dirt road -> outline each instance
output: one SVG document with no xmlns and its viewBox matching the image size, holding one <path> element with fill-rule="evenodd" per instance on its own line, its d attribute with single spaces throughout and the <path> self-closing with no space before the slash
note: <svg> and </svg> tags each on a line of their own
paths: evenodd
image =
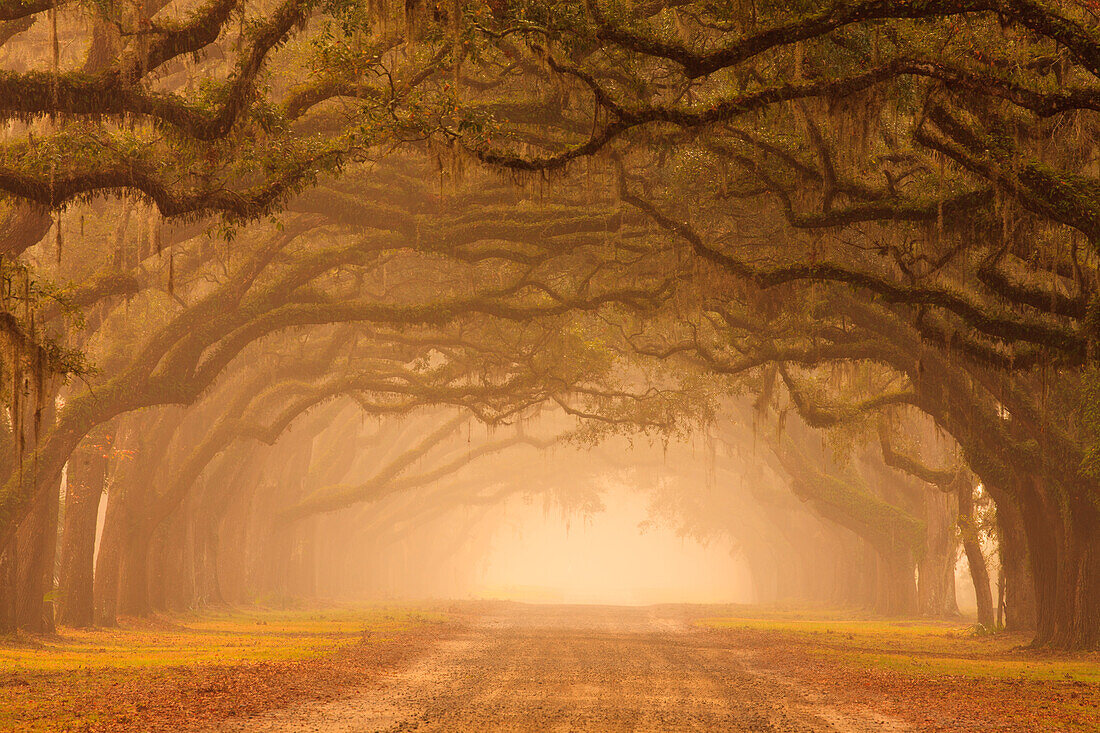
<svg viewBox="0 0 1100 733">
<path fill-rule="evenodd" d="M 906 731 L 908 727 L 867 710 L 839 710 L 794 681 L 752 668 L 745 657 L 722 641 L 722 637 L 695 628 L 678 618 L 675 610 L 580 606 L 525 606 L 500 603 L 471 615 L 461 630 L 403 669 L 397 670 L 374 687 L 336 701 L 271 712 L 260 717 L 228 722 L 216 731 L 357 733 L 361 731 L 653 731 L 707 730 L 720 731 Z"/>
</svg>

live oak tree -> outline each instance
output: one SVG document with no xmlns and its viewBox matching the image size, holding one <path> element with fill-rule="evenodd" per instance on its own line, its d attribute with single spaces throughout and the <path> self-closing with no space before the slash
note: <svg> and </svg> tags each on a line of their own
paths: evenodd
<svg viewBox="0 0 1100 733">
<path fill-rule="evenodd" d="M 395 211 L 366 229 L 356 217 L 382 206 L 409 205 L 407 192 L 399 192 L 396 202 L 366 195 L 364 204 L 329 194 L 344 205 L 320 207 L 306 198 L 280 228 L 252 229 L 223 254 L 200 241 L 167 295 L 156 287 L 118 305 L 94 323 L 106 351 L 96 354 L 105 369 L 85 390 L 74 390 L 31 454 L 35 472 L 11 474 L 7 491 L 8 508 L 15 518 L 54 497 L 56 483 L 75 446 L 99 426 L 138 410 L 197 403 L 194 411 L 163 410 L 155 430 L 144 431 L 132 462 L 119 467 L 119 484 L 110 495 L 103 545 L 95 573 L 99 622 L 111 622 L 116 611 L 146 613 L 149 548 L 162 524 L 175 512 L 210 461 L 241 438 L 271 442 L 300 414 L 339 397 L 361 400 L 364 411 L 400 414 L 424 405 L 453 404 L 488 422 L 507 421 L 547 401 L 577 417 L 619 427 L 669 429 L 688 396 L 675 385 L 634 391 L 620 386 L 614 354 L 594 339 L 601 310 L 653 308 L 662 299 L 667 277 L 617 255 L 600 234 L 609 222 L 574 205 L 501 217 L 499 185 L 481 196 L 491 204 L 484 223 L 473 227 L 460 215 L 434 216 L 421 228 L 420 217 Z M 294 348 L 280 335 L 304 327 L 316 334 Z M 242 359 L 267 365 L 252 375 L 230 376 Z M 21 597 L 41 598 L 48 579 L 25 583 Z M 146 314 L 136 334 L 126 317 L 137 309 Z M 213 404 L 228 411 L 210 413 L 201 397 L 213 387 Z M 79 561 L 86 577 L 91 554 L 85 540 Z M 526 228 L 533 223 L 545 229 L 535 241 Z M 207 428 L 187 428 L 196 419 Z M 72 604 L 87 609 L 86 598 Z"/>
<path fill-rule="evenodd" d="M 877 410 L 906 403 L 926 413 L 957 441 L 975 473 L 1008 514 L 1018 514 L 1026 539 L 1037 601 L 1038 644 L 1093 647 L 1098 640 L 1095 486 L 1091 465 L 1092 304 L 1095 275 L 1094 216 L 1095 19 L 1084 4 L 1020 2 L 838 3 L 815 9 L 697 4 L 617 6 L 593 1 L 549 6 L 510 5 L 485 25 L 483 59 L 521 45 L 532 63 L 515 69 L 556 92 L 556 114 L 534 122 L 497 116 L 492 141 L 470 140 L 471 154 L 490 164 L 517 171 L 578 172 L 586 157 L 602 168 L 621 167 L 622 197 L 683 243 L 689 254 L 730 279 L 710 292 L 739 352 L 765 316 L 819 302 L 825 306 L 783 334 L 787 344 L 747 350 L 740 363 L 717 360 L 720 372 L 774 361 L 822 368 L 828 363 L 872 360 L 907 378 L 912 395 L 869 396 Z M 500 95 L 515 95 L 523 86 L 515 79 Z M 689 200 L 690 217 L 671 214 Z"/>
<path fill-rule="evenodd" d="M 1093 649 L 1100 641 L 1100 541 L 1096 366 L 1098 27 L 1088 3 L 1023 0 L 848 0 L 820 6 L 656 2 L 211 3 L 165 5 L 9 3 L 0 10 L 0 108 L 9 120 L 0 150 L 0 191 L 8 196 L 3 251 L 5 428 L 0 503 L 5 624 L 47 627 L 56 531 L 63 525 L 62 616 L 86 624 L 93 605 L 102 621 L 169 602 L 165 568 L 195 567 L 192 597 L 219 598 L 222 575 L 271 590 L 304 572 L 318 522 L 395 511 L 413 528 L 464 502 L 504 500 L 510 485 L 420 487 L 399 458 L 315 476 L 313 454 L 352 413 L 450 415 L 502 426 L 469 454 L 530 447 L 513 426 L 548 405 L 575 420 L 588 444 L 637 429 L 677 434 L 693 417 L 743 446 L 754 424 L 768 439 L 759 482 L 784 491 L 714 499 L 754 507 L 743 520 L 695 525 L 692 531 L 736 534 L 763 578 L 772 557 L 814 554 L 777 528 L 794 512 L 835 555 L 888 568 L 873 579 L 847 578 L 847 600 L 897 612 L 952 613 L 949 565 L 961 543 L 974 579 L 982 624 L 991 625 L 990 581 L 972 519 L 974 496 L 994 502 L 1010 626 L 1035 629 L 1036 645 Z M 108 513 L 91 602 L 89 524 L 105 485 Z M 281 561 L 267 565 L 225 556 L 222 533 Z M 391 533 L 369 520 L 361 540 L 381 545 Z M 431 453 L 434 429 L 405 447 Z M 677 480 L 686 488 L 708 480 L 685 468 Z"/>
</svg>

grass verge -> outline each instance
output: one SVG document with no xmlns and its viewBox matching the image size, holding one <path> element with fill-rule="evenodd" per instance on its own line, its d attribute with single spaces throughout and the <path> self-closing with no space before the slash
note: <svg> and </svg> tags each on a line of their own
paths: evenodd
<svg viewBox="0 0 1100 733">
<path fill-rule="evenodd" d="M 928 731 L 1100 731 L 1100 653 L 1058 654 L 1027 649 L 1027 636 L 1015 634 L 976 635 L 970 626 L 960 623 L 868 619 L 840 613 L 817 616 L 803 612 L 757 612 L 699 619 L 696 623 L 724 636 L 751 664 L 794 676 L 839 703 L 861 706 L 886 713 Z"/>
<path fill-rule="evenodd" d="M 55 635 L 0 639 L 0 730 L 39 731 L 146 731 L 191 729 L 232 715 L 246 715 L 299 700 L 332 698 L 351 686 L 361 684 L 413 652 L 442 628 L 443 615 L 399 608 L 336 608 L 288 611 L 251 608 L 164 616 L 149 620 L 127 620 L 117 629 L 62 629 Z"/>
</svg>

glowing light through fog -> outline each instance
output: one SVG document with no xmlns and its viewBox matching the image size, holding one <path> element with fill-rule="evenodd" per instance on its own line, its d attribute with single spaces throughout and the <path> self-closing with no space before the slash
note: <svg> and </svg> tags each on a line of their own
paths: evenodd
<svg viewBox="0 0 1100 733">
<path fill-rule="evenodd" d="M 477 597 L 539 602 L 641 604 L 671 602 L 750 602 L 751 586 L 745 565 L 739 558 L 731 556 L 728 544 L 718 541 L 705 547 L 694 540 L 682 538 L 665 525 L 639 527 L 648 517 L 646 496 L 617 485 L 606 492 L 603 498 L 607 510 L 585 519 L 564 520 L 556 511 L 545 512 L 541 503 L 510 502 L 506 509 L 506 518 L 494 535 L 479 586 L 472 591 Z"/>
</svg>

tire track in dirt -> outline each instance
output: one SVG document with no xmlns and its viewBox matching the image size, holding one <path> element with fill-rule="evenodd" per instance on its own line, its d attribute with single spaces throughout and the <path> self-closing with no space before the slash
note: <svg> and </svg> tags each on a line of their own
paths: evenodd
<svg viewBox="0 0 1100 733">
<path fill-rule="evenodd" d="M 725 645 L 720 638 L 677 621 L 667 610 L 608 607 L 498 605 L 487 605 L 456 635 L 440 642 L 434 650 L 357 694 L 332 702 L 303 705 L 244 720 L 228 722 L 213 730 L 298 733 L 347 733 L 365 731 L 659 731 L 707 730 L 764 732 L 902 733 L 908 727 L 865 710 L 839 710 L 795 681 L 753 669 L 748 658 Z"/>
</svg>

